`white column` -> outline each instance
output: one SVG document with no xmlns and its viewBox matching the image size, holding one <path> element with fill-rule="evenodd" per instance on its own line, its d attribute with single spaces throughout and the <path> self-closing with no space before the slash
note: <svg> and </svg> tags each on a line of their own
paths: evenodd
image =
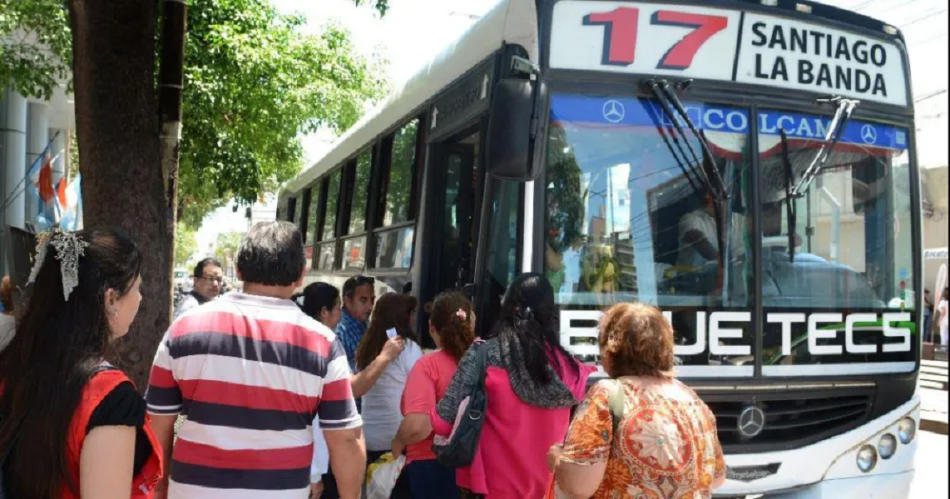
<svg viewBox="0 0 950 499">
<path fill-rule="evenodd" d="M 27 149 L 25 166 L 27 174 L 34 163 L 43 153 L 48 143 L 49 138 L 48 117 L 48 106 L 44 103 L 28 103 Z M 24 195 L 26 221 L 34 222 L 38 213 L 37 198 L 31 194 L 32 186 L 27 185 L 27 190 Z"/>
<path fill-rule="evenodd" d="M 27 102 L 25 98 L 8 87 L 4 89 L 0 103 L 0 167 L 4 172 L 3 203 L 0 207 L 3 211 L 3 222 L 7 225 L 23 228 L 25 219 L 24 186 L 24 178 L 26 174 L 26 152 Z"/>
</svg>

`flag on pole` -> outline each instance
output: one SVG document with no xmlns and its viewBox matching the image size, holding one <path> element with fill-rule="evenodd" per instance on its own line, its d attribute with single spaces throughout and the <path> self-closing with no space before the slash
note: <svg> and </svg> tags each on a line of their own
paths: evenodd
<svg viewBox="0 0 950 499">
<path fill-rule="evenodd" d="M 74 231 L 83 229 L 82 218 L 81 176 L 77 174 L 70 184 L 63 188 L 62 202 L 63 212 L 60 222 L 60 226 L 63 230 Z M 60 184 L 65 186 L 65 179 Z"/>
<path fill-rule="evenodd" d="M 53 164 L 59 159 L 60 155 L 52 156 L 51 151 L 52 139 L 44 150 L 34 162 L 29 171 L 28 177 L 32 187 L 31 191 L 36 203 L 36 214 L 35 224 L 38 230 L 48 230 L 59 225 L 65 203 L 65 192 L 66 188 L 65 181 L 61 180 L 58 184 L 54 186 L 53 179 Z"/>
</svg>

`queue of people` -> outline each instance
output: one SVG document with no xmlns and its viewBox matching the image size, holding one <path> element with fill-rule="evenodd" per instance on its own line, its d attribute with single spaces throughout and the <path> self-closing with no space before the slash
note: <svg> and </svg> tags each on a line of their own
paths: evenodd
<svg viewBox="0 0 950 499">
<path fill-rule="evenodd" d="M 339 290 L 326 283 L 313 283 L 296 294 L 304 279 L 305 255 L 301 233 L 286 221 L 256 224 L 247 234 L 236 259 L 244 290 L 209 298 L 197 289 L 200 281 L 215 291 L 215 261 L 202 262 L 195 270 L 197 303 L 180 311 L 158 348 L 144 400 L 126 376 L 103 360 L 114 341 L 127 333 L 140 305 L 141 259 L 137 246 L 121 230 L 54 232 L 41 241 L 30 292 L 50 299 L 27 301 L 11 343 L 0 355 L 0 486 L 19 498 L 75 497 L 80 498 L 359 498 L 366 466 L 387 452 L 407 459 L 391 497 L 416 499 L 589 497 L 600 498 L 666 497 L 660 490 L 673 484 L 682 497 L 706 497 L 725 480 L 725 468 L 712 414 L 693 392 L 673 378 L 673 333 L 661 313 L 653 307 L 623 303 L 609 310 L 599 332 L 605 372 L 613 379 L 586 387 L 594 368 L 576 361 L 560 343 L 558 311 L 551 284 L 540 274 L 521 275 L 505 291 L 500 318 L 477 340 L 475 311 L 465 295 L 452 291 L 439 294 L 425 310 L 436 351 L 425 353 L 413 325 L 419 302 L 407 293 L 387 293 L 376 299 L 373 278 L 353 277 Z M 481 386 L 488 399 L 471 465 L 453 469 L 444 464 L 436 438 L 451 438 L 469 398 Z"/>
</svg>

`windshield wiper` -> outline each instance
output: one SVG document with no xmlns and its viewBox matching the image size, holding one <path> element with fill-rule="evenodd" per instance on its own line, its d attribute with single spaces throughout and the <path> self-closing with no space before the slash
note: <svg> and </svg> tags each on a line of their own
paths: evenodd
<svg viewBox="0 0 950 499">
<path fill-rule="evenodd" d="M 697 177 L 705 193 L 712 199 L 715 215 L 718 250 L 718 259 L 720 276 L 724 274 L 726 246 L 726 224 L 727 202 L 729 194 L 716 165 L 710 146 L 691 119 L 669 82 L 665 80 L 649 80 L 645 84 L 659 103 L 661 108 L 676 132 L 683 137 L 693 161 L 688 169 Z M 686 136 L 680 121 L 685 123 L 699 143 L 702 150 L 703 158 L 699 158 Z M 690 79 L 681 84 L 681 88 L 686 88 L 692 83 Z M 679 147 L 679 142 L 675 134 L 671 133 Z"/>
<path fill-rule="evenodd" d="M 663 80 L 659 84 L 669 101 L 670 101 L 699 143 L 703 153 L 703 173 L 710 185 L 714 194 L 714 199 L 722 203 L 729 198 L 729 193 L 720 173 L 714 162 L 714 156 L 708 142 L 692 120 L 668 81 Z M 692 80 L 686 80 L 679 85 L 680 89 L 684 89 L 691 85 Z"/>
<path fill-rule="evenodd" d="M 697 171 L 695 165 L 701 162 L 699 158 L 686 137 L 685 133 L 677 118 L 674 108 L 661 88 L 660 83 L 650 80 L 646 85 L 654 96 L 665 116 L 671 123 L 673 128 L 667 131 L 669 136 L 682 156 L 684 161 L 680 161 L 679 155 L 674 154 L 678 165 L 694 190 L 699 194 L 703 194 L 715 197 L 707 176 L 703 170 Z M 672 147 L 667 138 L 667 133 L 664 129 L 662 121 L 658 119 L 657 128 L 672 153 Z M 694 161 L 690 162 L 685 151 L 688 150 Z M 701 186 L 701 190 L 697 187 L 697 183 Z M 681 143 L 679 136 L 683 139 Z M 682 142 L 686 144 L 685 149 Z"/>
<path fill-rule="evenodd" d="M 827 163 L 835 147 L 840 140 L 853 115 L 855 109 L 861 102 L 857 100 L 844 99 L 838 95 L 827 99 L 818 100 L 819 104 L 830 104 L 837 103 L 837 110 L 828 130 L 823 145 L 791 193 L 796 198 L 800 198 Z"/>
<path fill-rule="evenodd" d="M 698 195 L 704 195 L 707 191 L 700 178 L 694 179 L 695 172 L 691 172 L 691 168 L 687 166 L 689 163 L 686 153 L 677 135 L 671 131 L 667 131 L 662 125 L 661 119 L 654 108 L 651 106 L 657 125 L 657 130 L 659 134 L 678 167 L 682 172 L 694 192 Z M 704 188 L 699 188 L 701 184 Z"/>
<path fill-rule="evenodd" d="M 795 253 L 795 231 L 797 227 L 797 215 L 795 202 L 796 198 L 792 196 L 792 183 L 794 179 L 794 174 L 789 152 L 787 136 L 783 128 L 780 132 L 782 149 L 782 157 L 784 169 L 784 183 L 786 194 L 786 217 L 788 225 L 788 250 L 790 263 L 794 263 Z"/>
</svg>

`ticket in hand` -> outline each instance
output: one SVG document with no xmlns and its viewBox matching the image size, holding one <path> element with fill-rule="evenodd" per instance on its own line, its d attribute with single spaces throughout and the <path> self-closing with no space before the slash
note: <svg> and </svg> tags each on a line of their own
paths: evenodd
<svg viewBox="0 0 950 499">
<path fill-rule="evenodd" d="M 395 328 L 390 328 L 390 329 L 386 331 L 388 338 L 392 339 L 398 336 L 398 333 Z"/>
</svg>

